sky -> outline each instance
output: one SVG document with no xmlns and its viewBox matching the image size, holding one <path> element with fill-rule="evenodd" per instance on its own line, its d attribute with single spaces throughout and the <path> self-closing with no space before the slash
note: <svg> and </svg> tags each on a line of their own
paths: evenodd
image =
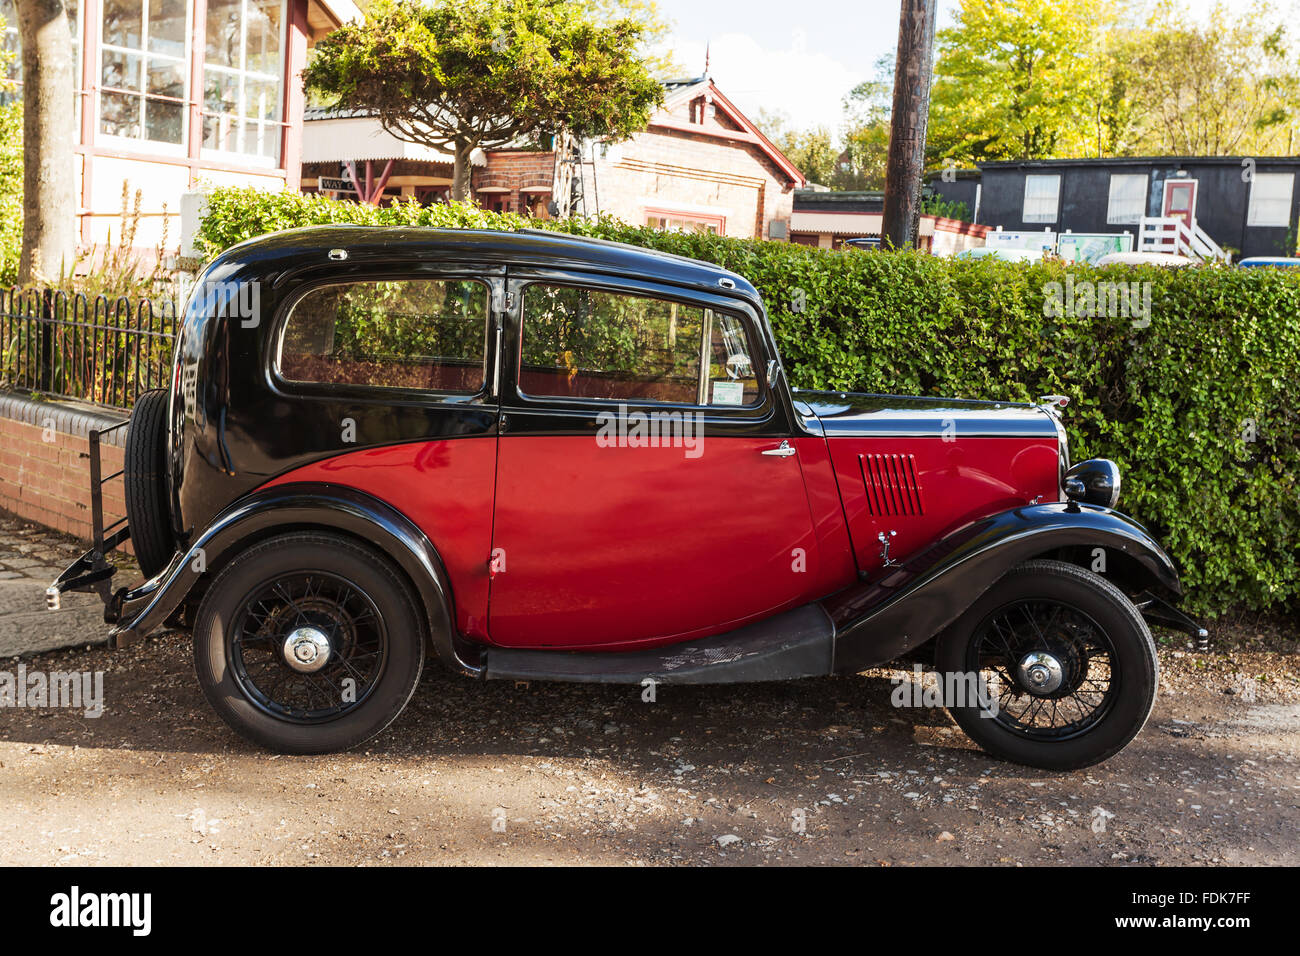
<svg viewBox="0 0 1300 956">
<path fill-rule="evenodd" d="M 721 90 L 752 119 L 762 106 L 770 112 L 783 112 L 796 129 L 823 125 L 836 132 L 841 124 L 843 96 L 860 81 L 873 77 L 876 61 L 896 48 L 900 0 L 679 0 L 658 0 L 662 12 L 674 25 L 671 49 L 688 77 L 703 73 L 706 43 L 710 53 L 710 72 Z M 939 28 L 949 24 L 959 0 L 939 0 Z M 1185 6 L 1198 13 L 1208 10 L 1214 0 L 1181 0 Z"/>
</svg>

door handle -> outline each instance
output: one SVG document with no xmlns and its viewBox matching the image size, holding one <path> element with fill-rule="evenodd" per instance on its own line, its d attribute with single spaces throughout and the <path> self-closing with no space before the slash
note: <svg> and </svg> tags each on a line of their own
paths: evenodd
<svg viewBox="0 0 1300 956">
<path fill-rule="evenodd" d="M 790 445 L 789 441 L 783 440 L 777 448 L 764 450 L 760 454 L 774 457 L 786 458 L 796 454 L 796 449 Z"/>
</svg>

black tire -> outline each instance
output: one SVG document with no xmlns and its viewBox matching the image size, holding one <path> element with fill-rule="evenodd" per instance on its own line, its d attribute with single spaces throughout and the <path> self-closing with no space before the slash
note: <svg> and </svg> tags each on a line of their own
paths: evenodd
<svg viewBox="0 0 1300 956">
<path fill-rule="evenodd" d="M 176 550 L 171 530 L 166 477 L 168 391 L 160 389 L 147 391 L 138 397 L 130 418 L 124 449 L 124 478 L 126 511 L 134 553 L 145 577 L 150 578 L 166 567 Z"/>
<path fill-rule="evenodd" d="M 405 582 L 384 557 L 348 538 L 326 533 L 306 532 L 283 535 L 254 545 L 223 568 L 203 598 L 194 631 L 195 668 L 205 696 L 230 727 L 254 744 L 284 754 L 318 754 L 350 749 L 381 733 L 401 713 L 416 689 L 424 661 L 424 638 L 419 615 Z M 329 639 L 329 653 L 320 672 L 304 675 L 289 666 L 283 638 L 312 628 Z M 339 690 L 352 680 L 354 701 L 349 702 Z"/>
<path fill-rule="evenodd" d="M 1159 676 L 1155 646 L 1141 614 L 1118 587 L 1086 569 L 1059 561 L 1033 560 L 1011 570 L 940 636 L 935 653 L 939 674 L 997 673 L 1000 687 L 1010 682 L 993 717 L 979 704 L 948 707 L 958 724 L 986 752 L 1001 759 L 1049 770 L 1073 770 L 1099 763 L 1120 751 L 1141 731 L 1153 707 Z M 1061 685 L 1050 693 L 1032 691 L 1028 673 L 1013 665 L 1009 671 L 1002 664 L 1027 660 L 1023 655 L 1046 649 L 1061 659 Z M 1043 727 L 1049 707 L 1052 725 Z M 1016 626 L 1023 615 L 1026 626 Z"/>
</svg>

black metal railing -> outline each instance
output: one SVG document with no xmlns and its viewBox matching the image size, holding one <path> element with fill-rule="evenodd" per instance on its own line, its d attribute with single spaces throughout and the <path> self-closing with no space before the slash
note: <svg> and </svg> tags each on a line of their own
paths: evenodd
<svg viewBox="0 0 1300 956">
<path fill-rule="evenodd" d="M 120 408 L 130 408 L 143 391 L 170 385 L 171 361 L 177 323 L 177 307 L 172 299 L 133 299 L 42 289 L 14 289 L 0 289 L 0 387 L 80 400 Z"/>
</svg>

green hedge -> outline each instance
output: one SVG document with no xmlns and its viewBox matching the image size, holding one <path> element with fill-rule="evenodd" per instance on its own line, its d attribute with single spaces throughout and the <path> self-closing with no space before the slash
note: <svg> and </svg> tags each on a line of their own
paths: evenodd
<svg viewBox="0 0 1300 956">
<path fill-rule="evenodd" d="M 1229 608 L 1294 612 L 1300 603 L 1300 275 L 1287 271 L 1211 267 L 1174 270 L 950 260 L 923 255 L 820 251 L 781 243 L 659 232 L 606 220 L 548 224 L 552 228 L 609 238 L 716 262 L 750 278 L 764 297 L 791 380 L 797 387 L 1020 400 L 1061 392 L 1075 399 L 1065 414 L 1074 459 L 1101 455 L 1116 460 L 1124 472 L 1121 507 L 1144 523 L 1165 543 L 1181 570 L 1192 610 L 1213 616 Z M 511 228 L 535 222 L 465 206 L 371 208 L 314 197 L 228 189 L 213 192 L 199 238 L 209 254 L 266 231 L 318 223 L 349 222 Z M 1150 283 L 1149 324 L 1124 315 L 1091 317 L 1083 283 Z M 1053 308 L 1074 282 L 1076 310 Z"/>
<path fill-rule="evenodd" d="M 23 215 L 23 150 L 22 145 L 23 119 L 21 103 L 14 102 L 0 105 L 0 285 L 9 286 L 16 282 L 21 250 Z"/>
</svg>

